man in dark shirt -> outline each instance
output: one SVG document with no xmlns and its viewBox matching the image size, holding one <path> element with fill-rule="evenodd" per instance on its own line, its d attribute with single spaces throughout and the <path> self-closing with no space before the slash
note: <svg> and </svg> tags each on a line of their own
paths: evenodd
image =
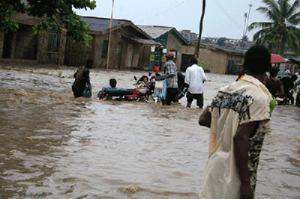
<svg viewBox="0 0 300 199">
<path fill-rule="evenodd" d="M 282 83 L 284 88 L 284 92 L 289 101 L 287 102 L 291 101 L 291 104 L 294 104 L 294 100 L 293 93 L 289 91 L 295 87 L 295 83 L 294 85 L 295 80 L 297 80 L 297 76 L 296 75 L 292 75 L 292 77 L 288 76 L 281 78 L 280 80 Z"/>
<path fill-rule="evenodd" d="M 88 59 L 85 66 L 83 66 L 77 70 L 75 74 L 74 75 L 75 80 L 72 86 L 72 90 L 74 94 L 75 98 L 77 98 L 83 96 L 83 92 L 86 86 L 86 84 L 90 84 L 90 80 L 89 73 L 90 73 L 89 69 L 91 69 L 93 65 L 93 60 L 89 59 Z"/>
<path fill-rule="evenodd" d="M 273 66 L 269 72 L 270 74 L 270 78 L 266 78 L 264 84 L 265 82 L 265 85 L 268 89 L 270 93 L 271 93 L 273 97 L 284 97 L 284 90 L 282 82 L 280 80 L 276 79 L 276 77 L 278 73 L 279 69 L 274 67 Z"/>
</svg>

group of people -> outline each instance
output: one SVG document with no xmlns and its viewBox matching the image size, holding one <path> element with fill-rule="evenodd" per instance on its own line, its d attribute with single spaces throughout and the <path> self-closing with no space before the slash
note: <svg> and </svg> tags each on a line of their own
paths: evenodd
<svg viewBox="0 0 300 199">
<path fill-rule="evenodd" d="M 188 90 L 186 95 L 187 99 L 187 107 L 191 107 L 191 103 L 195 98 L 197 101 L 197 106 L 202 109 L 203 105 L 203 84 L 207 79 L 205 74 L 203 68 L 197 65 L 197 59 L 195 58 L 190 59 L 189 63 L 190 67 L 187 68 L 186 72 L 186 76 L 184 76 L 180 73 L 177 72 L 177 67 L 173 60 L 174 55 L 171 51 L 166 54 L 166 59 L 167 61 L 164 66 L 164 73 L 166 77 L 166 84 L 167 90 L 165 99 L 162 99 L 162 105 L 171 105 L 171 102 L 178 102 L 179 98 L 179 93 L 185 88 Z M 89 71 L 93 65 L 93 60 L 88 59 L 85 66 L 79 68 L 74 75 L 75 79 L 72 88 L 75 98 L 83 96 L 88 92 L 91 93 L 92 89 L 90 82 Z M 109 84 L 101 89 L 98 94 L 99 99 L 102 99 L 106 96 L 102 95 L 109 90 L 121 89 L 116 87 L 117 82 L 116 79 L 110 79 Z M 136 87 L 145 87 L 149 85 L 149 80 L 147 76 L 142 76 L 136 84 Z"/>
<path fill-rule="evenodd" d="M 258 45 L 252 47 L 246 52 L 243 66 L 245 73 L 230 85 L 221 88 L 211 102 L 202 112 L 198 120 L 199 125 L 210 128 L 210 133 L 208 153 L 208 159 L 203 176 L 203 180 L 200 191 L 200 198 L 205 199 L 215 199 L 219 198 L 230 199 L 253 199 L 255 194 L 258 164 L 261 151 L 267 129 L 266 127 L 270 122 L 272 110 L 271 105 L 273 97 L 282 97 L 286 95 L 284 79 L 278 80 L 276 77 L 278 71 L 270 66 L 271 55 L 267 48 Z M 190 65 L 186 72 L 185 81 L 185 85 L 188 89 L 187 98 L 187 106 L 190 107 L 193 99 L 197 99 L 197 106 L 202 109 L 203 103 L 203 84 L 207 78 L 202 68 L 197 65 L 197 59 L 190 59 Z M 165 104 L 169 105 L 176 100 L 176 95 L 178 87 L 177 72 L 177 68 L 173 60 L 173 53 L 167 53 L 167 60 L 164 69 L 166 75 L 167 89 L 167 94 Z M 73 87 L 74 94 L 82 88 L 78 83 L 82 79 L 89 80 L 86 69 L 80 69 L 77 73 Z M 146 83 L 146 76 L 140 79 L 140 85 Z M 270 71 L 270 78 L 265 79 L 267 70 Z M 115 87 L 116 82 L 112 81 L 111 87 Z M 294 78 L 287 76 L 294 81 Z M 298 76 L 300 75 L 300 71 L 298 71 Z"/>
<path fill-rule="evenodd" d="M 297 74 L 293 74 L 288 70 L 284 71 L 284 76 L 281 78 L 277 78 L 278 76 L 279 69 L 275 67 L 272 67 L 269 72 L 270 76 L 270 77 L 265 79 L 265 85 L 274 98 L 279 97 L 285 99 L 285 103 L 289 104 L 294 104 L 294 98 L 293 94 L 296 89 L 300 84 L 300 69 Z M 300 87 L 296 98 L 296 106 L 300 107 Z"/>
<path fill-rule="evenodd" d="M 166 59 L 167 61 L 164 66 L 164 72 L 166 76 L 167 90 L 166 99 L 164 104 L 171 105 L 171 102 L 178 102 L 178 89 L 181 90 L 184 88 L 187 88 L 187 95 L 186 93 L 187 101 L 187 107 L 191 107 L 191 103 L 195 98 L 197 101 L 197 106 L 202 109 L 203 105 L 203 84 L 207 79 L 207 78 L 202 67 L 198 66 L 198 62 L 196 58 L 192 58 L 189 62 L 189 66 L 186 71 L 186 76 L 185 74 L 184 82 L 180 88 L 178 84 L 179 79 L 178 77 L 177 67 L 173 60 L 174 55 L 171 51 L 166 54 Z"/>
</svg>

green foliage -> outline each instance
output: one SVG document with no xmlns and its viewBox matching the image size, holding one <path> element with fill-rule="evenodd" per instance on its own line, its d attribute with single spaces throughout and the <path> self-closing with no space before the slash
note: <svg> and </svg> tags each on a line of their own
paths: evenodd
<svg viewBox="0 0 300 199">
<path fill-rule="evenodd" d="M 247 35 L 243 35 L 243 37 L 241 39 L 242 41 L 247 42 L 249 41 L 249 39 Z"/>
<path fill-rule="evenodd" d="M 69 75 L 63 76 L 61 71 L 60 73 L 59 71 L 58 76 L 58 77 L 65 78 L 74 78 L 74 75 Z"/>
<path fill-rule="evenodd" d="M 225 41 L 228 39 L 224 37 L 220 37 L 222 38 L 219 38 L 217 42 L 219 46 L 225 46 Z"/>
<path fill-rule="evenodd" d="M 285 58 L 292 58 L 297 56 L 297 54 L 295 53 L 284 53 L 283 56 Z"/>
<path fill-rule="evenodd" d="M 79 9 L 94 9 L 96 6 L 96 0 L 63 0 L 47 1 L 43 0 L 39 1 L 35 0 L 27 0 L 29 6 L 27 6 L 19 0 L 1 0 L 0 7 L 0 31 L 4 31 L 7 32 L 11 31 L 15 32 L 19 28 L 17 22 L 14 21 L 11 16 L 18 12 L 25 13 L 29 16 L 40 17 L 43 21 L 39 24 L 37 24 L 33 27 L 35 35 L 41 32 L 41 30 L 51 30 L 57 32 L 58 34 L 62 33 L 64 28 L 68 30 L 71 36 L 72 36 L 76 43 L 80 44 L 87 45 L 92 38 L 87 32 L 89 30 L 89 26 L 85 22 L 81 21 L 80 17 L 72 10 L 72 8 Z"/>
<path fill-rule="evenodd" d="M 198 62 L 198 66 L 200 66 L 205 70 L 209 69 L 209 66 L 211 66 L 207 63 L 206 63 L 199 59 Z"/>
<path fill-rule="evenodd" d="M 282 55 L 286 47 L 287 46 L 293 50 L 298 53 L 300 45 L 300 29 L 296 27 L 300 25 L 300 14 L 299 10 L 300 6 L 300 0 L 294 0 L 292 3 L 291 0 L 263 0 L 262 2 L 266 4 L 266 7 L 259 7 L 257 10 L 269 18 L 270 22 L 255 22 L 250 25 L 248 29 L 250 31 L 259 28 L 260 30 L 253 35 L 253 41 L 257 44 L 263 45 L 267 45 L 269 49 L 275 49 L 277 54 L 281 54 Z"/>
</svg>

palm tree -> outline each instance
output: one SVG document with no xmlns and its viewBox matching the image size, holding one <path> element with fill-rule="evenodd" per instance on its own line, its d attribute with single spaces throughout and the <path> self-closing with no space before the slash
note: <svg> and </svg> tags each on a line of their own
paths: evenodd
<svg viewBox="0 0 300 199">
<path fill-rule="evenodd" d="M 250 25 L 248 29 L 249 31 L 257 28 L 261 29 L 253 35 L 253 40 L 255 43 L 260 45 L 267 44 L 268 48 L 275 49 L 278 54 L 282 54 L 287 46 L 292 49 L 297 53 L 299 52 L 300 40 L 300 29 L 295 26 L 300 25 L 300 14 L 299 10 L 300 6 L 300 0 L 296 0 L 292 3 L 290 3 L 290 0 L 263 0 L 262 2 L 266 4 L 266 7 L 260 7 L 256 10 L 264 14 L 269 18 L 270 22 L 255 22 Z"/>
</svg>

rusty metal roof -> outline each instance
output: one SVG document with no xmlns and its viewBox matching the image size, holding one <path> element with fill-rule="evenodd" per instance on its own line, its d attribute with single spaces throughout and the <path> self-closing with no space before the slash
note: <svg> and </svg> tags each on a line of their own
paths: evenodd
<svg viewBox="0 0 300 199">
<path fill-rule="evenodd" d="M 156 42 L 153 40 L 148 39 L 144 39 L 137 37 L 129 36 L 131 37 L 123 35 L 122 35 L 124 38 L 136 43 L 139 43 L 145 45 L 157 46 L 161 46 L 161 43 L 157 42 Z"/>
<path fill-rule="evenodd" d="M 110 18 L 88 17 L 90 16 L 80 16 L 82 21 L 84 21 L 88 26 L 89 24 L 90 31 L 99 32 L 100 32 L 103 34 L 108 32 L 110 27 Z M 142 34 L 145 38 L 149 39 L 153 39 L 153 37 L 152 37 L 147 33 L 134 24 L 129 20 L 119 19 L 113 19 L 112 22 L 112 30 L 120 28 L 127 26 L 131 26 L 134 29 Z"/>
<path fill-rule="evenodd" d="M 152 26 L 142 25 L 138 25 L 138 28 L 142 29 L 145 32 L 151 36 L 152 38 L 157 39 L 164 36 L 164 35 L 168 34 L 172 32 L 176 34 L 183 42 L 185 45 L 189 45 L 189 42 L 176 30 L 177 29 L 173 27 L 161 26 Z"/>
<path fill-rule="evenodd" d="M 91 31 L 97 31 L 102 32 L 109 29 L 110 27 L 110 18 L 101 18 L 95 17 L 81 16 L 81 20 L 85 22 L 89 27 Z M 112 28 L 114 28 L 118 26 L 122 26 L 122 25 L 127 23 L 131 23 L 132 22 L 128 20 L 124 20 L 114 19 L 112 21 Z"/>
</svg>

